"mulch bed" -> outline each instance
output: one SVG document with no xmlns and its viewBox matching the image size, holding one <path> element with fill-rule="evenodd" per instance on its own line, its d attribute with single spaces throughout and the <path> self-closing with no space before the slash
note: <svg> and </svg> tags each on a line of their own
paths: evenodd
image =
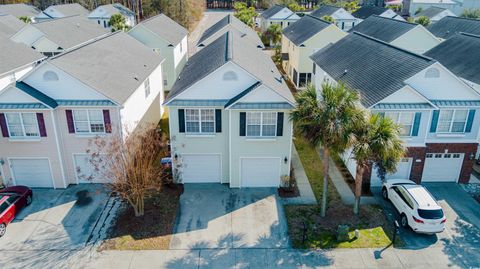
<svg viewBox="0 0 480 269">
<path fill-rule="evenodd" d="M 278 188 L 278 193 L 281 198 L 291 198 L 300 196 L 300 194 L 297 186 L 294 187 L 290 189 L 288 188 L 284 188 L 282 187 Z"/>
</svg>

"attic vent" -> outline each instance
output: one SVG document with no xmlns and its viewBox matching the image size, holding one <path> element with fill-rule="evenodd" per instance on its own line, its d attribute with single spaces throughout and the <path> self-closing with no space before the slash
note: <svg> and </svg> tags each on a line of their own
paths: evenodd
<svg viewBox="0 0 480 269">
<path fill-rule="evenodd" d="M 58 76 L 55 72 L 51 71 L 46 71 L 43 75 L 43 80 L 46 81 L 57 81 L 59 80 Z"/>
<path fill-rule="evenodd" d="M 223 74 L 223 80 L 226 81 L 234 81 L 238 80 L 238 78 L 237 74 L 233 71 L 228 71 Z"/>
<path fill-rule="evenodd" d="M 440 73 L 438 69 L 436 68 L 429 68 L 425 73 L 425 78 L 436 78 L 440 77 Z"/>
</svg>

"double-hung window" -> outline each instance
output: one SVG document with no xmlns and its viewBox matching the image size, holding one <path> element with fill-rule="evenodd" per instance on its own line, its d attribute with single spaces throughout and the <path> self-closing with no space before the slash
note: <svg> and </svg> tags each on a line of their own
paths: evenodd
<svg viewBox="0 0 480 269">
<path fill-rule="evenodd" d="M 465 132 L 465 128 L 467 120 L 468 114 L 468 110 L 464 109 L 451 109 L 447 110 L 440 110 L 439 115 L 437 129 L 437 133 L 461 133 Z"/>
<path fill-rule="evenodd" d="M 277 112 L 246 112 L 246 136 L 253 137 L 272 137 L 276 136 L 277 122 Z"/>
<path fill-rule="evenodd" d="M 9 134 L 9 136 L 13 138 L 18 137 L 16 138 L 25 137 L 40 137 L 39 130 L 37 119 L 35 113 L 6 113 L 6 118 Z"/>
<path fill-rule="evenodd" d="M 185 109 L 185 127 L 186 133 L 197 134 L 201 133 L 202 134 L 210 134 L 215 132 L 215 109 Z"/>
<path fill-rule="evenodd" d="M 105 126 L 103 114 L 102 110 L 73 110 L 73 117 L 75 129 L 75 133 L 85 134 L 94 133 L 105 133 Z"/>
<path fill-rule="evenodd" d="M 400 136 L 412 136 L 412 133 L 414 121 L 415 112 L 386 112 L 385 115 L 391 119 L 397 124 L 401 127 L 400 134 Z"/>
</svg>

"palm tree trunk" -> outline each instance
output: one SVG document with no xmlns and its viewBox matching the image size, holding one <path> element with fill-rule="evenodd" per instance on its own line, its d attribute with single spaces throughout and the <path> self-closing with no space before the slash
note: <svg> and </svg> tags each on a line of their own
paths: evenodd
<svg viewBox="0 0 480 269">
<path fill-rule="evenodd" d="M 354 206 L 353 210 L 354 214 L 359 215 L 360 207 L 360 201 L 362 193 L 363 176 L 364 170 L 364 165 L 357 163 L 355 181 L 355 199 Z"/>
<path fill-rule="evenodd" d="M 323 190 L 321 207 L 321 211 L 320 213 L 321 217 L 325 217 L 326 216 L 328 189 L 328 181 L 329 161 L 329 152 L 328 148 L 324 147 L 323 149 L 323 153 L 324 175 L 324 179 Z"/>
</svg>

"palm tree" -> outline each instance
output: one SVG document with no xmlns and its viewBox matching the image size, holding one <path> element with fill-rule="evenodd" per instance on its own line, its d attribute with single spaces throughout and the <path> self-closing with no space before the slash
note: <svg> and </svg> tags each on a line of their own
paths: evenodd
<svg viewBox="0 0 480 269">
<path fill-rule="evenodd" d="M 391 173 L 395 172 L 396 166 L 400 160 L 405 154 L 406 150 L 399 136 L 400 132 L 400 126 L 396 124 L 388 117 L 383 117 L 379 114 L 372 114 L 364 111 L 362 119 L 355 121 L 354 132 L 354 140 L 352 148 L 352 154 L 357 163 L 355 179 L 355 194 L 354 213 L 358 215 L 360 206 L 360 199 L 362 192 L 363 177 L 365 169 L 368 169 L 369 163 L 376 163 L 387 172 Z"/>
<path fill-rule="evenodd" d="M 282 27 L 278 24 L 273 24 L 269 26 L 270 27 L 266 30 L 265 34 L 268 39 L 270 42 L 270 46 L 276 45 L 279 43 L 280 43 L 282 36 Z"/>
<path fill-rule="evenodd" d="M 321 217 L 326 216 L 328 185 L 329 157 L 331 152 L 342 152 L 349 146 L 352 139 L 352 124 L 359 115 L 359 110 L 357 106 L 359 99 L 359 95 L 342 84 L 335 86 L 328 84 L 322 84 L 321 96 L 317 96 L 317 92 L 314 86 L 308 85 L 306 89 L 296 94 L 296 98 L 297 104 L 290 116 L 299 132 L 315 147 L 323 145 L 324 182 L 321 209 Z"/>
</svg>

